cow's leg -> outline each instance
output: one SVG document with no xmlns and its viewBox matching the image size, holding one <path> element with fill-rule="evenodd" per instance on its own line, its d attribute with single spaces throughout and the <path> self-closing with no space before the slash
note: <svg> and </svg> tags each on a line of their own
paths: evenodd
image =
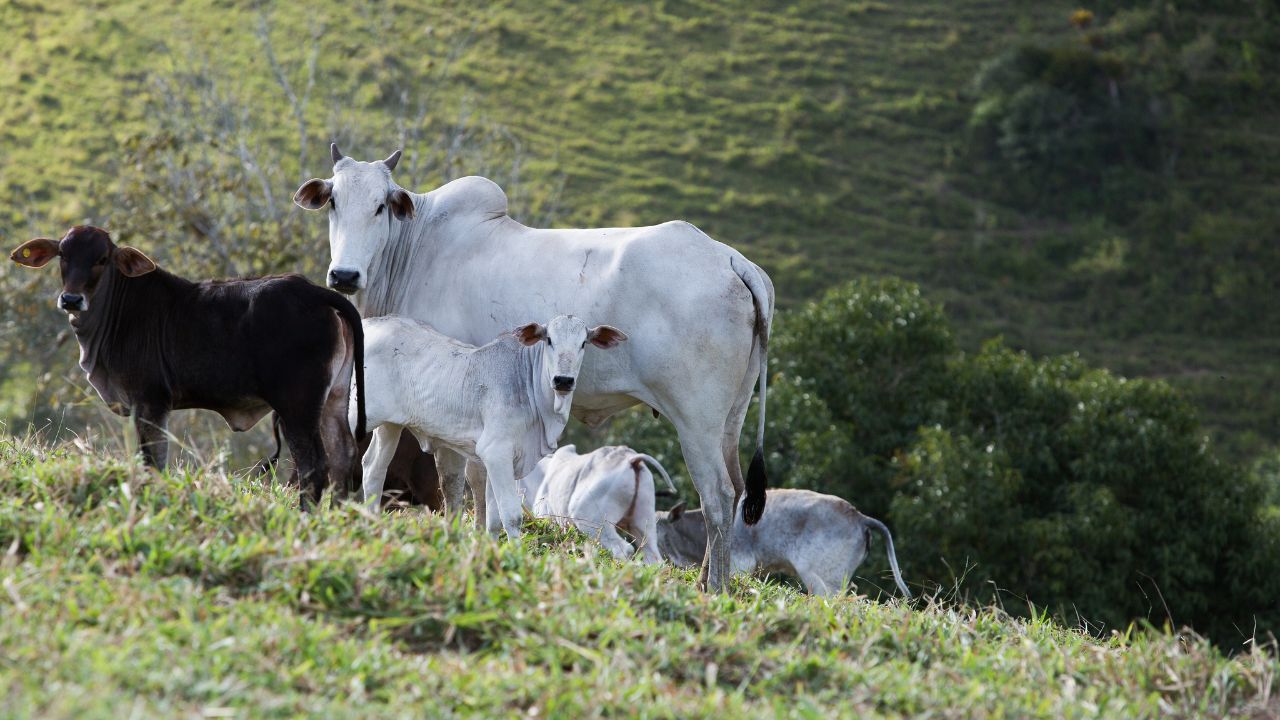
<svg viewBox="0 0 1280 720">
<path fill-rule="evenodd" d="M 386 423 L 377 427 L 373 432 L 372 439 L 362 461 L 362 491 L 363 499 L 372 510 L 376 511 L 380 509 L 387 469 L 395 455 L 402 430 L 401 426 L 390 423 Z"/>
<path fill-rule="evenodd" d="M 655 495 L 651 490 L 638 487 L 627 521 L 627 529 L 635 536 L 645 563 L 652 564 L 662 562 L 657 547 L 656 512 Z M 647 479 L 651 489 L 653 481 L 651 473 L 639 473 L 641 482 Z"/>
<path fill-rule="evenodd" d="M 483 464 L 479 462 L 466 462 L 465 475 L 472 496 L 475 515 L 475 527 L 479 529 L 487 527 L 488 509 L 488 485 Z"/>
<path fill-rule="evenodd" d="M 140 403 L 134 411 L 134 421 L 139 443 L 139 448 L 145 465 L 158 469 L 164 469 L 167 464 L 168 437 L 167 420 L 169 409 L 162 404 Z"/>
<path fill-rule="evenodd" d="M 328 474 L 323 442 L 319 428 L 319 418 L 313 417 L 308 419 L 288 417 L 284 418 L 284 435 L 297 469 L 300 494 L 300 504 L 303 511 L 309 511 L 319 503 Z"/>
<path fill-rule="evenodd" d="M 344 499 L 352 489 L 352 484 L 359 480 L 356 476 L 357 460 L 357 447 L 346 416 L 346 400 L 345 394 L 338 400 L 332 396 L 326 405 L 321 422 L 322 440 L 327 459 L 331 484 Z"/>
<path fill-rule="evenodd" d="M 601 525 L 574 519 L 573 523 L 581 532 L 595 539 L 619 561 L 628 561 L 634 553 L 634 549 L 618 532 L 615 526 L 611 523 L 606 522 Z"/>
<path fill-rule="evenodd" d="M 462 513 L 465 509 L 464 486 L 466 479 L 466 458 L 456 452 L 441 448 L 435 448 L 434 453 L 436 469 L 439 477 L 444 496 L 444 508 L 447 518 Z"/>
<path fill-rule="evenodd" d="M 731 532 L 736 496 L 720 443 L 721 427 L 697 429 L 676 423 L 685 461 L 702 503 L 707 534 L 707 544 L 699 584 L 708 591 L 722 591 L 728 589 L 731 567 Z"/>
<path fill-rule="evenodd" d="M 837 570 L 824 572 L 822 568 L 809 563 L 804 563 L 795 567 L 796 572 L 809 594 L 822 597 L 831 598 L 840 595 L 846 586 L 848 578 Z"/>
<path fill-rule="evenodd" d="M 492 494 L 496 511 L 509 540 L 515 540 L 520 538 L 523 517 L 517 482 L 514 473 L 514 453 L 510 444 L 500 440 L 487 440 L 483 436 L 477 446 L 477 453 L 483 462 L 489 490 Z"/>
<path fill-rule="evenodd" d="M 502 529 L 502 519 L 498 509 L 497 502 L 495 498 L 493 486 L 488 483 L 486 478 L 484 489 L 484 499 L 485 515 L 478 523 L 482 523 L 487 532 L 497 538 Z M 476 472 L 483 473 L 483 469 Z"/>
</svg>

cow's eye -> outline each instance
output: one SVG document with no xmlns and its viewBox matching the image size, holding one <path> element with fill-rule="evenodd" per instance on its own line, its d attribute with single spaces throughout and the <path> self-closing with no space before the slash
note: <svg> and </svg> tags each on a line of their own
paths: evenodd
<svg viewBox="0 0 1280 720">
<path fill-rule="evenodd" d="M 554 347 L 551 339 L 549 336 L 545 339 L 549 347 L 553 348 Z"/>
<path fill-rule="evenodd" d="M 587 344 L 585 340 L 584 340 L 580 347 L 584 349 L 586 344 Z"/>
<path fill-rule="evenodd" d="M 336 197 L 331 197 L 330 202 L 331 210 L 335 212 L 337 208 Z"/>
<path fill-rule="evenodd" d="M 380 204 L 376 210 L 375 212 L 375 216 L 380 216 L 384 210 L 386 205 Z"/>
</svg>

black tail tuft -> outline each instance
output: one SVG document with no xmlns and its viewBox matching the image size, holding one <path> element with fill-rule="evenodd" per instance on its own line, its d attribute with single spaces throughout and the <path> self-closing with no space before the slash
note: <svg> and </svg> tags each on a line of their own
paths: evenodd
<svg viewBox="0 0 1280 720">
<path fill-rule="evenodd" d="M 761 448 L 757 448 L 750 464 L 746 480 L 746 495 L 743 501 L 743 520 L 748 525 L 754 525 L 760 520 L 765 508 L 767 480 L 763 452 Z"/>
</svg>

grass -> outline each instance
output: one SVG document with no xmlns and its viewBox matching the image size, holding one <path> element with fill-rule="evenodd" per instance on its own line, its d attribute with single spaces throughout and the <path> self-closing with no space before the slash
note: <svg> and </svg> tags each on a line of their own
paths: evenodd
<svg viewBox="0 0 1280 720">
<path fill-rule="evenodd" d="M 741 578 L 726 595 L 701 595 L 691 572 L 614 561 L 579 536 L 533 522 L 520 543 L 498 542 L 435 516 L 408 512 L 376 517 L 347 504 L 303 516 L 287 489 L 198 469 L 162 474 L 67 446 L 51 449 L 30 442 L 6 441 L 0 449 L 0 714 L 15 717 L 234 716 L 416 717 L 425 715 L 699 717 L 749 714 L 802 717 L 931 715 L 949 717 L 1263 717 L 1280 712 L 1275 683 L 1279 664 L 1263 651 L 1226 658 L 1203 640 L 1145 628 L 1100 639 L 1037 618 L 1013 620 L 995 608 L 967 609 L 940 599 L 881 603 L 854 596 L 828 603 L 777 584 Z"/>
</svg>

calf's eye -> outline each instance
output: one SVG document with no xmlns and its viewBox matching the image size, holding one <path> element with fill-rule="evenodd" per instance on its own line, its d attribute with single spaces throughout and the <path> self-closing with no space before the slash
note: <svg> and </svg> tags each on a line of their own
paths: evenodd
<svg viewBox="0 0 1280 720">
<path fill-rule="evenodd" d="M 380 204 L 376 210 L 375 212 L 375 216 L 380 216 L 384 210 L 385 209 L 385 205 Z"/>
</svg>

